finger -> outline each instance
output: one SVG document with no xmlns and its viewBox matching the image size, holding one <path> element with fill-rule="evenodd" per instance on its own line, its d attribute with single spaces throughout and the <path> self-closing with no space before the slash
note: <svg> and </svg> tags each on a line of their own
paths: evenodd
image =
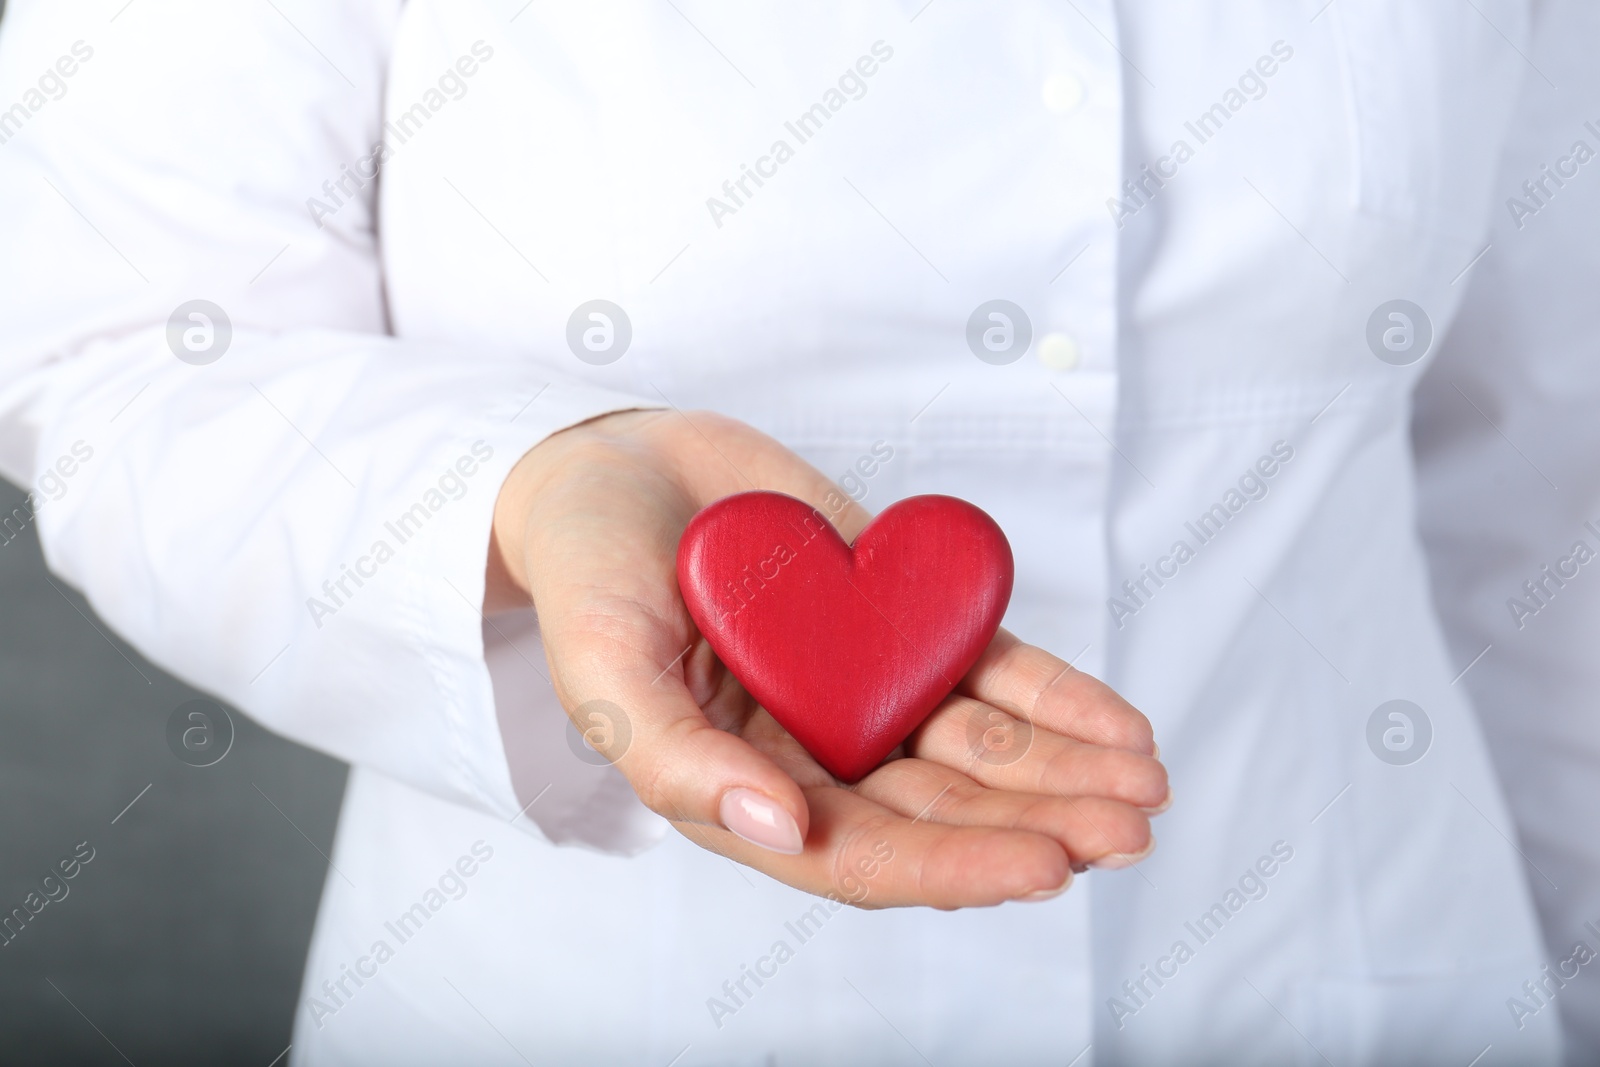
<svg viewBox="0 0 1600 1067">
<path fill-rule="evenodd" d="M 953 768 L 982 784 L 997 789 L 1050 795 L 1101 797 L 1152 810 L 1162 807 L 1170 797 L 1167 770 L 1156 758 L 1126 749 L 1087 743 L 1055 733 L 981 701 L 959 696 L 947 700 L 908 738 L 907 755 Z"/>
<path fill-rule="evenodd" d="M 1027 831 L 1051 837 L 1065 849 L 1074 866 L 1120 867 L 1147 854 L 1153 842 L 1148 815 L 1133 806 L 1100 797 L 1053 797 L 987 788 L 948 766 L 913 758 L 891 762 L 858 785 L 857 793 L 911 818 L 950 825 Z"/>
<path fill-rule="evenodd" d="M 745 715 L 738 730 L 742 738 L 769 758 L 804 789 L 811 786 L 838 785 L 837 781 L 798 740 L 763 708 L 756 707 L 754 711 Z M 715 724 L 718 720 L 714 715 L 712 720 Z M 739 686 L 735 679 L 731 684 Z M 753 703 L 753 698 L 745 698 Z"/>
<path fill-rule="evenodd" d="M 1082 741 L 1151 755 L 1155 752 L 1152 727 L 1148 719 L 1109 687 L 1048 652 L 1025 643 L 1002 628 L 958 687 L 959 692 L 998 707 L 1039 727 Z"/>
<path fill-rule="evenodd" d="M 1071 862 L 1063 847 L 1046 835 L 1020 830 L 957 826 L 910 818 L 848 790 L 827 786 L 806 790 L 812 821 L 805 852 L 794 857 L 768 854 L 729 834 L 695 824 L 679 827 L 691 840 L 797 887 L 839 902 L 870 908 L 922 905 L 943 909 L 992 905 L 1015 899 L 1041 899 L 1061 893 L 1071 881 Z"/>
<path fill-rule="evenodd" d="M 613 650 L 608 662 L 597 652 L 586 651 L 587 637 L 571 637 L 552 661 L 564 703 L 580 712 L 602 701 L 621 710 L 632 734 L 623 750 L 614 753 L 601 749 L 625 775 L 645 806 L 668 819 L 719 825 L 773 851 L 799 852 L 810 823 L 807 804 L 799 785 L 768 757 L 735 734 L 713 726 L 679 677 L 654 666 L 668 657 L 629 655 L 626 644 L 609 635 L 603 642 Z M 568 666 L 569 652 L 576 660 Z"/>
</svg>

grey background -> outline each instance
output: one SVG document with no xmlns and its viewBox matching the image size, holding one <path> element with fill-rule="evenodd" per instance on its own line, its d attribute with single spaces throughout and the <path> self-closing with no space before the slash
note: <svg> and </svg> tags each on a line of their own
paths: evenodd
<svg viewBox="0 0 1600 1067">
<path fill-rule="evenodd" d="M 0 549 L 0 911 L 8 914 L 79 841 L 96 849 L 61 901 L 49 903 L 0 954 L 0 1062 L 83 1064 L 213 1063 L 267 1066 L 289 1045 L 292 1014 L 344 786 L 344 765 L 269 733 L 234 711 L 235 744 L 222 761 L 206 769 L 183 764 L 167 747 L 165 732 L 171 711 L 199 694 L 157 669 L 112 635 L 77 594 L 47 573 L 33 526 Z M 0 516 L 25 500 L 21 491 L 0 481 Z"/>
</svg>

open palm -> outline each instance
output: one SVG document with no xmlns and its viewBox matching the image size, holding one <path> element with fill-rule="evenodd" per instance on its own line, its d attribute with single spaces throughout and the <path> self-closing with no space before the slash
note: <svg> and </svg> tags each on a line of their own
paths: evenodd
<svg viewBox="0 0 1600 1067">
<path fill-rule="evenodd" d="M 1120 866 L 1140 857 L 1151 845 L 1149 816 L 1167 804 L 1168 786 L 1146 719 L 1107 687 L 1002 630 L 959 686 L 885 763 L 852 786 L 836 781 L 742 688 L 698 633 L 678 593 L 675 567 L 678 538 L 699 508 L 730 493 L 759 488 L 788 493 L 825 511 L 848 541 L 869 521 L 866 511 L 840 497 L 827 478 L 779 443 L 736 421 L 705 413 L 625 412 L 556 434 L 524 457 L 502 491 L 495 522 L 496 555 L 511 584 L 530 596 L 538 614 L 556 691 L 568 711 L 604 699 L 627 715 L 631 740 L 624 751 L 608 753 L 645 803 L 697 843 L 802 889 L 871 907 L 923 904 L 947 909 L 1056 895 L 1084 865 Z"/>
</svg>

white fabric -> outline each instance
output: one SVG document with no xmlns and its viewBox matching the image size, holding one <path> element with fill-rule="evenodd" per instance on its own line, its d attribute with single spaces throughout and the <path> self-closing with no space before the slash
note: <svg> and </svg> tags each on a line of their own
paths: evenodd
<svg viewBox="0 0 1600 1067">
<path fill-rule="evenodd" d="M 272 727 L 354 763 L 290 1057 L 294 1063 L 740 1063 L 1549 1063 L 1600 1056 L 1595 978 L 1586 969 L 1545 1004 L 1528 993 L 1600 916 L 1600 852 L 1592 832 L 1594 593 L 1581 577 L 1515 634 L 1502 603 L 1600 516 L 1592 463 L 1597 277 L 1592 163 L 1518 229 L 1503 201 L 1600 119 L 1587 55 L 1600 24 L 1581 3 L 1202 5 L 863 3 L 795 7 L 462 1 L 12 4 L 0 36 L 0 103 L 25 106 L 1 148 L 0 471 L 33 486 L 80 440 L 94 452 L 36 516 L 50 565 L 143 653 Z M 1019 570 L 1008 626 L 1116 685 L 1154 720 L 1178 799 L 1138 870 L 1089 876 L 1054 903 L 959 913 L 820 913 L 803 942 L 789 929 L 816 901 L 686 844 L 568 746 L 530 616 L 479 619 L 490 508 L 509 465 L 547 434 L 606 410 L 668 403 L 744 417 L 839 475 L 883 441 L 894 454 L 861 488 L 868 508 L 920 491 L 960 494 L 992 512 L 1012 538 Z M 1427 362 L 1393 367 L 1367 348 L 1368 316 L 1392 298 L 1425 307 L 1437 336 Z M 1005 367 L 975 359 L 963 336 L 974 307 L 1000 297 L 1027 309 L 1034 345 Z M 191 367 L 167 349 L 167 316 L 197 297 L 226 309 L 235 337 L 220 361 Z M 567 350 L 567 317 L 596 297 L 626 308 L 634 341 L 618 362 L 594 367 Z M 1434 738 L 1420 762 L 1393 767 L 1368 750 L 1368 716 L 1397 697 L 1424 707 Z M 431 517 L 329 615 L 307 608 L 364 556 L 419 501 Z M 80 39 L 93 49 L 56 99 L 26 93 Z M 762 987 L 742 977 L 782 939 L 795 952 Z M 1205 543 L 1187 527 L 1219 502 L 1229 518 Z M 430 917 L 402 943 L 390 925 L 419 902 Z M 805 144 L 785 123 L 837 103 Z M 1420 469 L 1409 436 L 1418 383 L 1423 393 Z M 1207 937 L 1190 928 L 1219 904 L 1227 921 Z M 389 145 L 380 180 L 363 175 L 379 138 Z M 1560 486 L 1532 482 L 1517 448 Z M 745 164 L 768 174 L 732 197 Z"/>
</svg>

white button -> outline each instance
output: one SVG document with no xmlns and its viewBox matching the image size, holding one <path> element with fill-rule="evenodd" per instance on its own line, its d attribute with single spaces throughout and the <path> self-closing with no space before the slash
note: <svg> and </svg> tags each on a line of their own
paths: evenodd
<svg viewBox="0 0 1600 1067">
<path fill-rule="evenodd" d="M 1080 105 L 1085 95 L 1084 87 L 1081 81 L 1072 73 L 1063 71 L 1050 75 L 1044 82 L 1041 93 L 1044 104 L 1050 111 L 1060 114 L 1070 113 Z"/>
<path fill-rule="evenodd" d="M 1072 338 L 1063 333 L 1053 332 L 1046 335 L 1040 340 L 1037 351 L 1040 362 L 1047 368 L 1064 371 L 1074 369 L 1079 363 L 1080 354 L 1078 346 Z"/>
</svg>

